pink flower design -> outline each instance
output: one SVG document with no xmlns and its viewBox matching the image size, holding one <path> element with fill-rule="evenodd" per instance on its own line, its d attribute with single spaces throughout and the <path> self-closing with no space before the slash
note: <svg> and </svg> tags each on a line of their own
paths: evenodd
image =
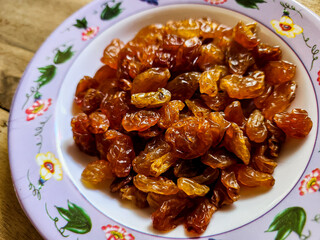
<svg viewBox="0 0 320 240">
<path fill-rule="evenodd" d="M 320 187 L 320 169 L 318 168 L 316 169 L 314 169 L 310 174 L 306 175 L 302 181 L 301 180 L 301 184 L 299 188 L 300 194 L 302 196 L 307 193 L 313 193 L 319 191 Z"/>
<path fill-rule="evenodd" d="M 120 227 L 116 225 L 113 226 L 109 224 L 110 225 L 104 226 L 102 226 L 101 229 L 105 232 L 107 240 L 134 240 L 135 238 L 131 233 L 127 233 L 125 229 Z"/>
<path fill-rule="evenodd" d="M 226 0 L 205 0 L 205 2 L 207 2 L 211 4 L 216 4 L 214 5 L 222 4 L 228 1 Z"/>
<path fill-rule="evenodd" d="M 98 26 L 96 27 L 89 27 L 85 29 L 82 33 L 82 40 L 85 41 L 92 38 L 97 35 L 98 31 L 99 31 L 99 27 Z"/>
<path fill-rule="evenodd" d="M 317 80 L 320 86 L 320 71 L 318 72 L 318 76 Z"/>
<path fill-rule="evenodd" d="M 35 117 L 43 115 L 44 112 L 48 110 L 48 109 L 51 104 L 52 99 L 50 98 L 46 100 L 38 100 L 35 102 L 34 102 L 32 106 L 27 109 L 26 109 L 25 113 L 27 114 L 27 119 L 25 120 L 29 121 L 35 119 Z"/>
</svg>

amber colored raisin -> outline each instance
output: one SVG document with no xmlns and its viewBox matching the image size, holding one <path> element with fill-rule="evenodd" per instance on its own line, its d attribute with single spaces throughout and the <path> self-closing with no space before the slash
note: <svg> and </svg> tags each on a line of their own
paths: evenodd
<svg viewBox="0 0 320 240">
<path fill-rule="evenodd" d="M 97 184 L 107 179 L 112 179 L 113 177 L 112 170 L 111 172 L 111 167 L 109 162 L 105 160 L 95 160 L 87 165 L 85 169 L 83 171 L 81 175 L 81 179 L 86 182 L 92 183 L 93 184 Z"/>
<path fill-rule="evenodd" d="M 209 38 L 213 38 L 216 37 L 216 30 L 218 26 L 218 24 L 211 19 L 209 18 L 201 18 L 196 20 L 200 23 L 200 36 L 205 39 Z"/>
<path fill-rule="evenodd" d="M 255 142 L 260 143 L 264 141 L 267 137 L 268 133 L 267 128 L 264 121 L 264 117 L 260 111 L 256 109 L 256 110 L 253 111 L 249 117 L 246 123 L 245 129 L 246 133 L 250 140 Z"/>
<path fill-rule="evenodd" d="M 163 203 L 164 202 L 170 199 L 179 198 L 179 192 L 176 194 L 168 195 L 164 195 L 151 192 L 149 192 L 147 196 L 147 201 L 151 208 L 155 209 L 159 209 Z"/>
<path fill-rule="evenodd" d="M 189 178 L 181 177 L 177 179 L 177 185 L 179 189 L 183 191 L 189 196 L 194 196 L 192 197 L 199 196 L 204 196 L 208 193 L 210 189 L 208 186 L 200 184 Z"/>
<path fill-rule="evenodd" d="M 81 108 L 84 113 L 89 114 L 93 112 L 99 108 L 103 98 L 104 98 L 104 94 L 98 90 L 94 89 L 89 89 L 86 93 L 83 99 Z"/>
<path fill-rule="evenodd" d="M 107 139 L 110 141 L 110 144 L 107 156 L 107 158 L 111 165 L 113 173 L 118 177 L 124 177 L 128 176 L 131 170 L 132 165 L 131 164 L 135 156 L 135 154 L 132 142 L 130 137 L 122 133 L 118 132 L 115 130 L 108 130 L 105 134 Z"/>
<path fill-rule="evenodd" d="M 252 164 L 255 170 L 257 170 L 261 172 L 272 174 L 277 166 L 277 162 L 276 161 L 265 156 L 266 151 L 268 147 L 267 144 L 263 144 L 259 146 L 258 146 L 252 158 Z"/>
<path fill-rule="evenodd" d="M 268 154 L 272 157 L 278 157 L 281 149 L 281 147 L 284 142 L 286 138 L 286 134 L 278 127 L 277 127 L 275 123 L 270 121 L 271 120 L 267 120 L 266 119 L 265 124 L 268 130 L 268 137 L 267 141 L 268 145 Z"/>
<path fill-rule="evenodd" d="M 166 86 L 167 82 L 171 75 L 169 70 L 166 68 L 151 68 L 136 76 L 133 81 L 132 83 L 131 94 L 140 93 L 153 92 L 158 90 L 158 88 L 162 88 Z"/>
<path fill-rule="evenodd" d="M 154 126 L 153 126 L 144 131 L 139 131 L 138 134 L 139 137 L 146 139 L 154 138 L 163 134 L 163 130 L 156 125 Z"/>
<path fill-rule="evenodd" d="M 194 37 L 199 37 L 200 35 L 200 24 L 196 20 L 189 18 L 191 19 L 187 19 L 179 21 L 170 21 L 165 25 L 165 29 L 166 33 L 171 34 L 173 34 L 186 39 Z"/>
<path fill-rule="evenodd" d="M 133 178 L 133 182 L 136 187 L 140 190 L 144 192 L 152 192 L 160 194 L 167 195 L 176 194 L 179 190 L 175 183 L 171 180 L 167 179 L 163 177 L 151 177 L 140 174 L 138 174 Z"/>
<path fill-rule="evenodd" d="M 189 199 L 185 198 L 181 199 L 182 198 L 174 198 L 163 202 L 160 208 L 153 212 L 151 216 L 153 225 L 153 228 L 160 231 L 168 231 L 173 229 L 183 222 L 184 218 L 181 213 L 186 209 L 188 209 L 193 206 L 192 205 Z"/>
<path fill-rule="evenodd" d="M 200 49 L 200 55 L 197 61 L 197 64 L 202 71 L 204 71 L 208 70 L 218 64 L 223 64 L 224 62 L 225 57 L 224 53 L 219 47 L 212 43 L 210 43 L 206 45 L 202 45 Z"/>
<path fill-rule="evenodd" d="M 155 108 L 163 106 L 166 103 L 170 101 L 171 97 L 171 92 L 163 88 L 159 88 L 156 92 L 139 93 L 133 94 L 131 96 L 131 104 L 137 107 L 138 108 Z"/>
<path fill-rule="evenodd" d="M 192 37 L 194 38 L 187 39 L 184 43 L 179 49 L 177 53 L 176 60 L 176 68 L 178 69 L 173 69 L 176 71 L 181 69 L 182 68 L 185 72 L 186 68 L 189 71 L 193 69 L 200 53 L 200 49 L 202 42 L 198 37 Z"/>
<path fill-rule="evenodd" d="M 240 21 L 237 24 L 234 28 L 234 37 L 235 41 L 242 45 L 244 47 L 248 49 L 252 49 L 258 45 L 259 44 L 259 40 L 256 35 L 255 32 L 256 23 L 250 24 L 245 25 L 244 23 Z"/>
<path fill-rule="evenodd" d="M 228 121 L 236 123 L 240 127 L 241 127 L 245 124 L 246 120 L 242 109 L 241 104 L 239 101 L 235 101 L 233 102 L 225 108 L 224 112 L 225 114 L 225 119 Z"/>
<path fill-rule="evenodd" d="M 132 183 L 133 177 L 131 173 L 130 175 L 121 178 L 117 177 L 113 180 L 110 186 L 110 192 L 114 193 L 120 191 L 120 189 L 126 186 L 131 185 L 132 185 Z"/>
<path fill-rule="evenodd" d="M 173 124 L 179 121 L 179 115 L 180 111 L 184 108 L 185 104 L 182 101 L 178 100 L 173 100 L 166 103 L 159 109 L 160 118 L 158 122 L 158 126 L 161 128 L 167 129 L 168 128 Z"/>
<path fill-rule="evenodd" d="M 201 163 L 198 158 L 194 159 L 181 159 L 176 162 L 174 166 L 174 174 L 176 178 L 184 177 L 191 178 L 196 176 L 200 174 L 202 169 L 201 168 Z"/>
<path fill-rule="evenodd" d="M 218 178 L 220 173 L 219 169 L 214 169 L 210 167 L 207 167 L 201 174 L 191 178 L 191 180 L 192 180 L 200 184 L 210 185 L 214 183 Z"/>
<path fill-rule="evenodd" d="M 219 91 L 215 97 L 211 97 L 205 94 L 201 94 L 201 97 L 204 101 L 207 106 L 211 109 L 215 111 L 223 111 L 226 107 L 228 105 L 234 100 L 228 96 L 227 92 L 223 91 Z"/>
<path fill-rule="evenodd" d="M 124 44 L 120 39 L 114 38 L 109 45 L 104 49 L 103 56 L 100 61 L 114 69 L 117 69 L 118 61 L 118 55 L 120 51 L 124 46 Z"/>
<path fill-rule="evenodd" d="M 191 110 L 194 115 L 194 116 L 199 117 L 206 117 L 209 113 L 210 115 L 211 110 L 204 104 L 202 102 L 200 99 L 196 99 L 190 100 L 186 99 L 188 100 L 185 100 L 186 105 L 188 106 L 189 110 Z"/>
<path fill-rule="evenodd" d="M 212 121 L 220 126 L 220 134 L 219 138 L 215 143 L 214 141 L 212 147 L 214 147 L 218 144 L 219 144 L 223 137 L 227 128 L 230 126 L 230 122 L 225 119 L 223 113 L 217 112 L 211 112 L 208 117 L 207 119 L 210 121 Z"/>
<path fill-rule="evenodd" d="M 290 82 L 285 83 L 275 86 L 272 92 L 271 93 L 265 100 L 262 104 L 262 112 L 265 117 L 265 118 L 270 120 L 273 118 L 274 114 L 282 112 L 286 110 L 294 99 L 295 97 L 295 93 L 297 86 L 297 85 L 294 81 L 290 81 Z"/>
<path fill-rule="evenodd" d="M 174 124 L 166 130 L 165 137 L 166 141 L 172 145 L 174 150 L 178 157 L 185 159 L 189 159 L 198 157 L 202 155 L 209 149 L 213 142 L 218 141 L 220 134 L 220 129 L 219 125 L 209 121 L 203 118 L 191 117 L 183 119 L 178 122 Z"/>
<path fill-rule="evenodd" d="M 88 76 L 84 76 L 79 82 L 76 89 L 75 96 L 74 100 L 77 105 L 81 106 L 83 98 L 85 95 L 88 89 L 93 88 L 91 89 L 95 89 L 98 88 L 99 84 L 96 80 Z"/>
<path fill-rule="evenodd" d="M 144 131 L 149 128 L 155 125 L 159 119 L 159 115 L 157 112 L 144 110 L 142 110 L 132 113 L 127 113 L 124 117 L 122 121 L 122 125 L 126 131 Z"/>
<path fill-rule="evenodd" d="M 246 140 L 244 136 L 242 131 L 237 124 L 233 123 L 231 123 L 231 124 L 226 131 L 223 142 L 224 146 L 230 151 L 232 152 L 238 157 L 246 164 L 249 164 L 250 158 L 250 152 L 247 146 Z"/>
<path fill-rule="evenodd" d="M 261 71 L 255 71 L 252 75 L 244 77 L 245 76 L 238 75 L 236 74 L 228 75 L 220 80 L 220 88 L 223 90 L 227 91 L 229 97 L 234 98 L 242 99 L 253 98 L 260 96 L 264 91 L 265 83 L 264 79 L 265 77 L 263 72 Z"/>
<path fill-rule="evenodd" d="M 225 186 L 220 182 L 222 181 L 218 181 L 215 185 L 214 190 L 213 188 L 213 193 L 211 197 L 211 202 L 218 208 L 220 208 L 225 205 L 229 205 L 233 203 L 234 201 L 229 197 L 228 192 L 228 191 Z"/>
<path fill-rule="evenodd" d="M 139 190 L 134 186 L 128 186 L 128 185 L 120 189 L 120 195 L 121 199 L 132 201 L 137 207 L 141 208 L 145 208 L 149 206 L 147 200 L 147 194 Z"/>
<path fill-rule="evenodd" d="M 187 216 L 185 224 L 185 227 L 188 232 L 192 232 L 198 234 L 202 234 L 207 228 L 209 224 L 213 214 L 217 211 L 217 207 L 206 198 L 202 198 L 193 211 Z"/>
<path fill-rule="evenodd" d="M 273 91 L 273 86 L 269 85 L 270 84 L 265 84 L 265 88 L 262 94 L 259 96 L 253 99 L 254 103 L 257 108 L 262 109 L 263 107 L 263 105 L 266 99 L 270 96 Z"/>
<path fill-rule="evenodd" d="M 105 114 L 104 114 L 100 112 L 94 112 L 89 115 L 89 131 L 95 134 L 100 134 L 105 132 L 108 130 L 110 123 Z"/>
<path fill-rule="evenodd" d="M 253 187 L 263 186 L 266 187 L 271 187 L 275 184 L 275 180 L 271 174 L 265 173 L 255 170 L 249 166 L 241 165 L 243 166 L 240 166 L 237 172 L 237 180 L 242 184 L 246 186 Z"/>
<path fill-rule="evenodd" d="M 105 93 L 109 91 L 110 89 L 118 87 L 117 86 L 117 81 L 116 76 L 117 78 L 117 74 L 116 70 L 107 65 L 103 65 L 105 66 L 100 67 L 96 73 L 95 72 L 94 78 L 99 84 L 99 90 L 105 92 Z M 101 89 L 103 90 L 100 90 Z"/>
<path fill-rule="evenodd" d="M 98 155 L 100 159 L 107 160 L 107 156 L 110 144 L 111 144 L 109 140 L 108 141 L 104 133 L 100 134 L 95 134 L 95 140 L 96 148 L 99 154 Z"/>
<path fill-rule="evenodd" d="M 215 169 L 217 168 L 222 169 L 224 169 L 228 167 L 237 163 L 237 157 L 230 152 L 223 148 L 212 148 L 204 155 L 203 155 L 201 159 L 202 163 L 203 163 Z"/>
<path fill-rule="evenodd" d="M 114 94 L 107 94 L 102 101 L 100 107 L 101 111 L 106 115 L 110 122 L 110 127 L 114 129 L 119 130 L 121 127 L 121 123 L 122 119 L 129 110 L 131 108 L 129 107 L 130 99 L 128 93 L 123 91 L 119 91 Z"/>
<path fill-rule="evenodd" d="M 294 78 L 296 70 L 296 66 L 293 64 L 289 62 L 281 60 L 282 61 L 272 61 L 268 62 L 264 68 L 266 82 L 272 85 L 275 85 L 291 81 Z"/>
<path fill-rule="evenodd" d="M 289 113 L 285 112 L 279 113 L 274 115 L 274 120 L 278 127 L 284 131 L 287 136 L 295 138 L 303 138 L 307 136 L 311 130 L 313 124 L 309 116 L 308 115 L 307 111 L 306 111 L 302 109 L 294 109 Z"/>
<path fill-rule="evenodd" d="M 88 116 L 84 113 L 79 113 L 73 117 L 71 121 L 71 125 L 72 129 L 73 132 L 82 133 L 89 133 L 89 125 L 90 125 Z"/>
<path fill-rule="evenodd" d="M 218 92 L 218 88 L 217 83 L 220 78 L 221 75 L 221 71 L 220 71 L 215 68 L 212 69 L 204 72 L 203 72 L 200 77 L 199 82 L 199 88 L 200 92 L 209 95 L 210 97 L 214 97 L 216 96 Z"/>
<path fill-rule="evenodd" d="M 244 75 L 249 67 L 253 65 L 255 62 L 255 60 L 252 53 L 247 49 L 243 47 L 239 44 L 233 41 L 227 49 L 226 56 L 226 60 L 229 66 L 230 72 L 236 74 L 240 75 Z"/>
<path fill-rule="evenodd" d="M 173 100 L 181 100 L 183 101 L 191 98 L 198 88 L 199 84 L 199 80 L 201 75 L 201 73 L 197 72 L 189 72 L 176 76 L 173 80 L 169 82 L 165 88 L 171 92 L 171 95 Z"/>
<path fill-rule="evenodd" d="M 280 60 L 282 53 L 282 52 L 279 46 L 271 46 L 267 44 L 263 43 L 260 42 L 254 49 L 253 51 L 255 58 L 255 59 L 258 64 L 263 66 L 264 65 L 268 62 L 271 61 L 275 61 Z"/>
<path fill-rule="evenodd" d="M 73 132 L 73 137 L 74 141 L 79 149 L 84 152 L 90 155 L 96 155 L 97 153 L 95 142 L 95 135 L 94 135 L 90 133 L 83 133 Z"/>
<path fill-rule="evenodd" d="M 140 151 L 139 155 L 136 156 L 132 162 L 134 171 L 137 173 L 139 173 L 147 176 L 151 175 L 151 165 L 159 159 L 163 158 L 167 154 L 171 151 L 171 147 L 170 146 L 162 137 L 158 137 L 151 140 L 147 143 L 143 151 Z"/>
</svg>

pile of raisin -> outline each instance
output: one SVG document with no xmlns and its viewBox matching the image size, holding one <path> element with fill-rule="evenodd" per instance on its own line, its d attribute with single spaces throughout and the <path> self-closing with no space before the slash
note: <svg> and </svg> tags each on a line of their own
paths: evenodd
<svg viewBox="0 0 320 240">
<path fill-rule="evenodd" d="M 286 111 L 295 97 L 297 85 L 294 80 L 296 65 L 281 59 L 282 52 L 279 47 L 262 43 L 256 34 L 256 24 L 240 22 L 232 28 L 219 24 L 208 18 L 175 21 L 147 26 L 140 30 L 132 40 L 125 44 L 120 39 L 115 39 L 105 48 L 101 61 L 104 65 L 91 77 L 85 76 L 78 84 L 75 94 L 75 103 L 82 112 L 73 117 L 71 123 L 74 141 L 81 151 L 91 155 L 97 156 L 97 160 L 89 163 L 82 173 L 82 181 L 94 184 L 102 183 L 107 179 L 111 179 L 110 192 L 117 192 L 122 199 L 126 199 L 141 208 L 152 207 L 154 211 L 151 216 L 154 228 L 161 231 L 168 231 L 183 223 L 188 232 L 200 234 L 205 231 L 214 213 L 223 206 L 231 204 L 240 198 L 240 187 L 272 187 L 276 180 L 272 177 L 281 148 L 287 137 L 298 138 L 306 138 L 312 127 L 312 122 L 305 110 L 293 109 L 290 113 Z"/>
</svg>

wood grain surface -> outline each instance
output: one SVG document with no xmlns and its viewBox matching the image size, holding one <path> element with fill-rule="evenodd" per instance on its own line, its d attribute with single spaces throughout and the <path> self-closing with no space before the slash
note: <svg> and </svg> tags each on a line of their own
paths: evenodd
<svg viewBox="0 0 320 240">
<path fill-rule="evenodd" d="M 7 146 L 7 124 L 12 97 L 25 68 L 39 47 L 52 31 L 65 19 L 73 13 L 91 1 L 85 0 L 0 0 L 0 190 L 0 239 L 11 240 L 37 240 L 42 239 L 28 219 L 20 206 L 15 194 L 10 174 Z M 320 7 L 319 0 L 299 0 L 297 1 L 306 6 L 317 14 L 320 15 Z"/>
</svg>

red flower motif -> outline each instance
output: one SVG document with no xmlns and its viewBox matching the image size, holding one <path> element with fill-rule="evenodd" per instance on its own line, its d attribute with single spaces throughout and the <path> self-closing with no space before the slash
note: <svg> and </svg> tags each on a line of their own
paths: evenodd
<svg viewBox="0 0 320 240">
<path fill-rule="evenodd" d="M 318 72 L 318 76 L 317 80 L 320 86 L 320 71 Z"/>
<path fill-rule="evenodd" d="M 104 226 L 102 226 L 101 229 L 105 232 L 107 240 L 134 240 L 135 238 L 131 233 L 127 233 L 125 229 L 120 227 L 116 225 L 113 226 L 109 224 L 110 225 Z"/>
<path fill-rule="evenodd" d="M 98 26 L 96 27 L 89 27 L 85 29 L 86 30 L 82 32 L 82 40 L 85 41 L 92 38 L 97 35 L 98 31 L 99 31 L 99 27 Z"/>
<path fill-rule="evenodd" d="M 214 5 L 222 4 L 228 1 L 226 0 L 205 0 L 205 2 L 207 2 L 211 4 L 216 4 Z"/>
<path fill-rule="evenodd" d="M 301 184 L 299 188 L 300 194 L 302 196 L 307 193 L 313 193 L 319 191 L 320 187 L 320 169 L 318 168 L 316 169 L 314 169 L 310 174 L 306 175 L 302 181 L 301 180 Z"/>
<path fill-rule="evenodd" d="M 44 115 L 43 114 L 44 112 L 48 110 L 48 109 L 51 104 L 52 99 L 50 98 L 46 100 L 38 100 L 35 102 L 34 102 L 32 106 L 27 109 L 26 109 L 25 113 L 27 114 L 27 119 L 25 120 L 29 121 L 34 119 L 38 116 Z"/>
</svg>

